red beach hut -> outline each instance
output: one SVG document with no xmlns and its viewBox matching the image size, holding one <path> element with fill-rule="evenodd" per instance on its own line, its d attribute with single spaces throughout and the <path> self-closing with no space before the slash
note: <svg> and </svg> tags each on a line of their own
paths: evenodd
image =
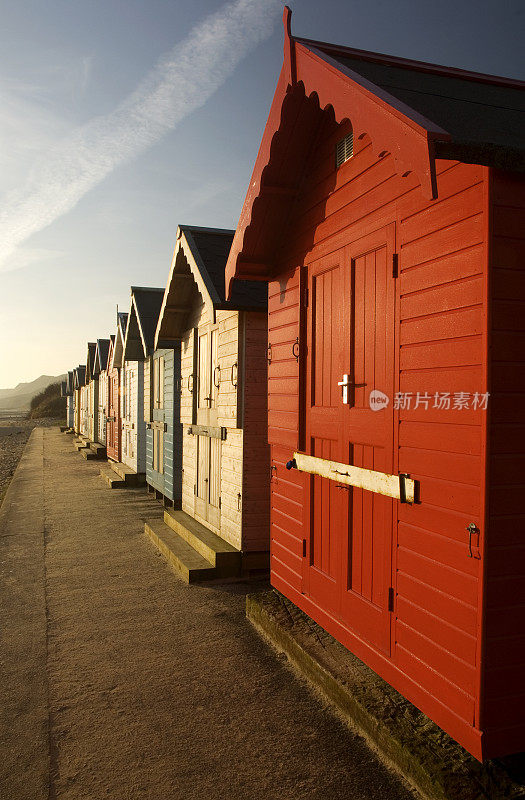
<svg viewBox="0 0 525 800">
<path fill-rule="evenodd" d="M 117 330 L 115 335 L 111 336 L 107 367 L 108 393 L 108 409 L 106 435 L 107 458 L 118 463 L 121 459 L 121 444 L 122 422 L 120 397 L 121 391 L 119 366 L 124 344 L 128 313 L 117 312 Z"/>
<path fill-rule="evenodd" d="M 286 9 L 284 63 L 227 266 L 228 286 L 235 278 L 268 281 L 268 436 L 271 447 L 271 580 L 275 586 L 481 760 L 525 749 L 525 489 L 522 468 L 525 461 L 525 142 L 521 120 L 525 106 L 525 83 L 292 37 Z"/>
</svg>

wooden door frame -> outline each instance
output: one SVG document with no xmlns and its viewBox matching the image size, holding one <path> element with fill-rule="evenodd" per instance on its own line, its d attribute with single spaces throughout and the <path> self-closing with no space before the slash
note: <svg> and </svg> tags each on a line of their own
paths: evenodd
<svg viewBox="0 0 525 800">
<path fill-rule="evenodd" d="M 323 269 L 320 265 L 335 258 L 339 254 L 343 251 L 343 256 L 340 260 L 341 283 L 344 288 L 345 283 L 344 279 L 344 248 L 338 248 L 331 253 L 312 258 L 301 267 L 300 278 L 300 317 L 299 321 L 300 339 L 306 345 L 300 349 L 301 356 L 299 366 L 299 384 L 301 388 L 299 410 L 299 445 L 305 453 L 310 454 L 311 442 L 308 437 L 307 410 L 311 405 L 313 340 L 312 333 L 313 279 L 316 266 L 320 266 L 318 275 L 322 274 Z M 305 488 L 304 517 L 303 529 L 304 533 L 301 584 L 303 594 L 310 594 L 312 530 L 313 525 L 312 514 L 312 498 L 315 476 L 310 474 L 305 474 L 303 478 Z M 337 591 L 342 576 L 338 576 L 335 587 Z M 339 571 L 341 571 L 341 555 L 339 551 Z"/>
</svg>

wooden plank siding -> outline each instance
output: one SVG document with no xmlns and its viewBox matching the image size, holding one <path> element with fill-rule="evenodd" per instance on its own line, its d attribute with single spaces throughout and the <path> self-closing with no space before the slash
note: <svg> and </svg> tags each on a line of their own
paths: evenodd
<svg viewBox="0 0 525 800">
<path fill-rule="evenodd" d="M 67 396 L 66 407 L 66 423 L 68 427 L 73 428 L 74 426 L 74 392 Z"/>
<path fill-rule="evenodd" d="M 244 312 L 244 344 L 243 365 L 239 376 L 244 390 L 243 409 L 243 427 L 242 512 L 242 551 L 267 551 L 269 543 L 270 507 L 269 475 L 270 457 L 267 433 L 268 398 L 267 383 L 267 314 L 259 312 Z"/>
<path fill-rule="evenodd" d="M 479 715 L 476 703 L 478 672 L 477 639 L 480 621 L 478 604 L 480 560 L 468 557 L 467 525 L 472 521 L 479 526 L 483 515 L 481 471 L 483 411 L 466 408 L 433 408 L 432 400 L 427 407 L 399 409 L 399 470 L 408 472 L 420 482 L 421 504 L 410 508 L 398 504 L 398 524 L 394 583 L 397 591 L 394 658 L 402 669 L 409 669 L 430 692 L 435 675 L 439 675 L 441 699 L 471 725 Z M 484 392 L 484 327 L 486 316 L 484 301 L 484 210 L 485 170 L 480 167 L 444 162 L 438 169 L 438 200 L 425 205 L 414 191 L 398 202 L 399 302 L 399 392 L 426 393 L 432 398 L 438 393 Z M 449 273 L 440 275 L 439 266 L 447 264 Z"/>
<path fill-rule="evenodd" d="M 299 402 L 300 398 L 299 377 L 299 364 L 292 352 L 293 345 L 300 336 L 301 299 L 300 294 L 300 267 L 296 267 L 282 274 L 277 281 L 269 281 L 268 294 L 268 439 L 270 444 L 288 445 L 292 449 L 299 447 Z"/>
<path fill-rule="evenodd" d="M 267 412 L 266 349 L 266 314 L 261 312 L 241 312 L 234 310 L 217 310 L 214 315 L 217 326 L 217 378 L 219 385 L 216 396 L 217 427 L 226 429 L 225 439 L 218 443 L 220 454 L 220 503 L 219 526 L 215 529 L 210 522 L 204 522 L 238 550 L 257 552 L 268 550 L 269 530 L 269 491 L 268 487 L 269 455 L 266 439 Z M 197 519 L 195 508 L 195 490 L 197 478 L 197 437 L 188 431 L 189 426 L 196 424 L 196 329 L 201 329 L 212 321 L 207 307 L 203 304 L 194 308 L 188 327 L 181 344 L 181 380 L 180 417 L 182 425 L 182 509 Z"/>
<path fill-rule="evenodd" d="M 305 358 L 301 267 L 390 224 L 396 222 L 396 248 L 399 258 L 399 276 L 396 280 L 396 391 L 406 393 L 486 392 L 484 341 L 484 283 L 486 276 L 484 206 L 488 169 L 449 161 L 437 161 L 438 200 L 426 201 L 413 174 L 398 176 L 391 155 L 378 159 L 367 137 L 355 142 L 354 157 L 334 171 L 335 144 L 349 131 L 349 124 L 328 123 L 305 165 L 303 177 L 280 248 L 274 279 L 269 282 L 268 340 L 272 350 L 268 373 L 268 439 L 271 445 L 271 560 L 273 585 L 304 608 L 388 680 L 396 670 L 396 685 L 449 731 L 464 733 L 480 717 L 475 697 L 480 668 L 476 643 L 480 622 L 479 597 L 480 560 L 468 557 L 467 523 L 480 524 L 483 518 L 482 445 L 484 411 L 415 407 L 395 411 L 395 470 L 407 472 L 420 482 L 421 503 L 414 506 L 395 505 L 392 585 L 395 591 L 391 663 L 352 634 L 350 621 L 334 622 L 302 595 L 303 514 L 310 477 L 284 468 L 303 438 L 300 399 L 304 392 L 304 379 L 291 347 L 299 338 L 302 362 Z"/>
<path fill-rule="evenodd" d="M 488 505 L 486 551 L 486 572 L 485 667 L 482 684 L 485 700 L 482 709 L 482 719 L 492 746 L 503 752 L 515 742 L 516 726 L 525 714 L 525 689 L 523 683 L 525 668 L 525 513 L 523 501 L 525 486 L 523 467 L 525 463 L 525 182 L 525 176 L 492 170 L 489 195 L 490 335 L 490 366 L 491 390 L 489 424 Z"/>
</svg>

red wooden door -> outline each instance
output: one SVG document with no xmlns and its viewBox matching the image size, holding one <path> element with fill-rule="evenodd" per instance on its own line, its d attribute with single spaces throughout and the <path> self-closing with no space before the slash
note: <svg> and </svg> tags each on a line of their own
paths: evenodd
<svg viewBox="0 0 525 800">
<path fill-rule="evenodd" d="M 311 265 L 309 269 L 308 345 L 306 415 L 306 447 L 309 454 L 391 474 L 394 470 L 393 413 L 394 371 L 394 281 L 392 277 L 394 230 L 393 226 L 364 238 Z M 390 649 L 390 617 L 388 607 L 388 591 L 391 584 L 392 530 L 393 501 L 379 494 L 340 485 L 330 479 L 311 476 L 308 519 L 310 527 L 304 573 L 304 590 L 325 609 L 338 616 L 361 637 L 387 653 Z M 389 396 L 388 407 L 372 411 L 369 394 L 375 390 Z M 342 388 L 338 385 L 345 373 L 349 376 L 348 402 L 344 403 Z"/>
<path fill-rule="evenodd" d="M 109 373 L 108 384 L 108 408 L 107 431 L 107 453 L 109 457 L 116 461 L 120 461 L 121 454 L 120 451 L 121 427 L 120 420 L 120 412 L 119 373 L 118 369 L 114 369 Z"/>
</svg>

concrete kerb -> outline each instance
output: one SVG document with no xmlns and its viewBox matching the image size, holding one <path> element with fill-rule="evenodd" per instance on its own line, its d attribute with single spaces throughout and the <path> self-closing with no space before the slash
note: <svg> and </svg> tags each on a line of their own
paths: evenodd
<svg viewBox="0 0 525 800">
<path fill-rule="evenodd" d="M 349 725 L 360 732 L 387 763 L 424 796 L 430 800 L 504 800 L 525 798 L 525 767 L 522 756 L 480 763 L 409 702 L 277 591 L 273 590 L 260 594 L 248 595 L 246 601 L 247 617 L 255 627 L 275 648 L 284 653 L 292 664 L 337 710 Z"/>
</svg>

